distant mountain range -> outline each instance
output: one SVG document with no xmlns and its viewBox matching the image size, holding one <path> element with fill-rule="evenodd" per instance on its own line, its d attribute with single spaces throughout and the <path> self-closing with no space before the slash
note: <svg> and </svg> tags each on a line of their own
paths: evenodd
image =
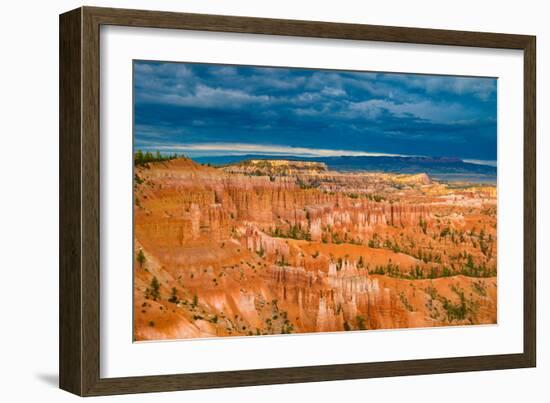
<svg viewBox="0 0 550 403">
<path fill-rule="evenodd" d="M 343 171 L 370 171 L 389 172 L 413 174 L 418 173 L 425 173 L 432 175 L 487 176 L 489 179 L 496 178 L 496 167 L 487 165 L 469 163 L 457 158 L 439 157 L 416 157 L 386 156 L 347 156 L 325 157 L 301 157 L 281 155 L 257 155 L 251 154 L 236 156 L 232 155 L 224 156 L 199 157 L 193 159 L 200 163 L 209 163 L 213 165 L 226 165 L 250 159 L 275 159 L 301 161 L 313 161 L 325 163 L 330 170 Z"/>
</svg>

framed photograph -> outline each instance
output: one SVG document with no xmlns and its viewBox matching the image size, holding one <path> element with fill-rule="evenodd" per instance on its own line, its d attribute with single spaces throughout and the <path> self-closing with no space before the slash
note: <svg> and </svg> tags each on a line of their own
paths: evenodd
<svg viewBox="0 0 550 403">
<path fill-rule="evenodd" d="M 535 165 L 535 36 L 83 7 L 60 15 L 60 388 L 82 396 L 534 367 L 536 362 L 535 287 Z"/>
</svg>

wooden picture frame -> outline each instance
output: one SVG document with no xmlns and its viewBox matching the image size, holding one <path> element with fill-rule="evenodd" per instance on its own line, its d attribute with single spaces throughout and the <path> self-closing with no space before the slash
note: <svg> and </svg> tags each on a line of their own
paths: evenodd
<svg viewBox="0 0 550 403">
<path fill-rule="evenodd" d="M 534 36 L 319 22 L 101 8 L 83 7 L 60 15 L 60 304 L 60 388 L 78 395 L 85 396 L 289 383 L 412 375 L 534 367 L 536 363 L 536 150 L 535 142 L 536 84 L 536 42 Z M 99 119 L 100 29 L 103 25 L 161 28 L 326 38 L 523 50 L 524 54 L 524 241 L 523 294 L 524 298 L 523 353 L 498 355 L 283 368 L 116 378 L 100 378 L 99 252 L 100 244 L 100 174 Z"/>
</svg>

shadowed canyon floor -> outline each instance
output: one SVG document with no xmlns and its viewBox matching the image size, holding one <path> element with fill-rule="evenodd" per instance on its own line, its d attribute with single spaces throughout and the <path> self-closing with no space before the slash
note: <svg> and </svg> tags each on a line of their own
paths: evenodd
<svg viewBox="0 0 550 403">
<path fill-rule="evenodd" d="M 496 187 L 432 181 L 426 174 L 406 175 L 384 173 L 331 171 L 322 163 L 273 160 L 251 160 L 216 168 L 199 164 L 186 158 L 136 165 L 134 181 L 135 258 L 134 263 L 134 336 L 136 341 L 145 340 L 424 327 L 496 323 L 497 312 L 496 249 Z"/>
</svg>

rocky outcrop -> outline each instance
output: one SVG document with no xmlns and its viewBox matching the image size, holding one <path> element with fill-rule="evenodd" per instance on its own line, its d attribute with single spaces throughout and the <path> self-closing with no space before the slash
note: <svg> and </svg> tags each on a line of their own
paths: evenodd
<svg viewBox="0 0 550 403">
<path fill-rule="evenodd" d="M 428 207 L 420 204 L 407 204 L 383 201 L 378 202 L 363 198 L 353 198 L 340 194 L 333 194 L 313 189 L 302 189 L 288 177 L 277 177 L 273 181 L 264 176 L 229 175 L 214 169 L 201 169 L 177 162 L 169 162 L 153 169 L 144 169 L 137 174 L 147 183 L 160 183 L 149 188 L 142 186 L 139 196 L 144 198 L 142 202 L 147 205 L 144 211 L 138 209 L 137 214 L 144 217 L 139 220 L 139 231 L 151 233 L 169 231 L 182 243 L 207 235 L 216 239 L 228 238 L 235 223 L 251 222 L 268 233 L 276 228 L 287 231 L 296 226 L 312 240 L 320 240 L 328 237 L 332 238 L 332 233 L 365 242 L 376 226 L 397 226 L 416 225 L 420 220 L 431 221 L 431 215 Z M 166 220 L 160 224 L 157 214 Z"/>
<path fill-rule="evenodd" d="M 317 174 L 328 171 L 326 164 L 319 162 L 286 160 L 251 159 L 248 160 L 228 165 L 222 168 L 225 172 L 237 174 L 243 174 L 259 176 L 283 176 Z"/>
</svg>

